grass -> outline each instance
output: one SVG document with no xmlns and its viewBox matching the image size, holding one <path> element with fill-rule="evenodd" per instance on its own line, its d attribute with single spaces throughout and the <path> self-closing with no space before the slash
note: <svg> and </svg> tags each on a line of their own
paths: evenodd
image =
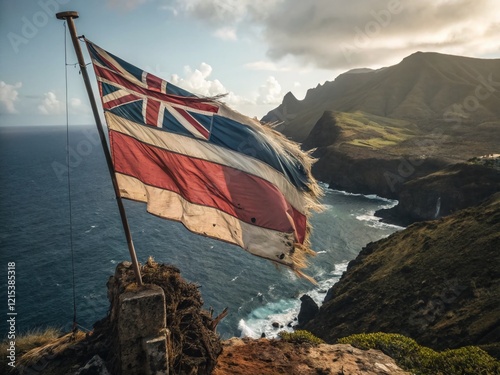
<svg viewBox="0 0 500 375">
<path fill-rule="evenodd" d="M 349 144 L 362 147 L 368 147 L 374 149 L 379 149 L 390 146 L 396 145 L 414 136 L 414 133 L 410 130 L 411 125 L 408 121 L 383 117 L 357 111 L 353 113 L 336 113 L 337 123 L 342 129 L 346 144 Z"/>
<path fill-rule="evenodd" d="M 416 375 L 494 375 L 500 373 L 500 362 L 496 360 L 480 348 L 474 346 L 470 346 L 437 352 L 429 348 L 418 345 L 416 341 L 399 334 L 377 333 L 371 333 L 367 334 L 356 334 L 338 340 L 338 343 L 351 345 L 364 350 L 373 349 L 380 350 L 395 360 L 398 365 L 405 370 L 409 371 Z"/>
<path fill-rule="evenodd" d="M 39 329 L 30 331 L 15 338 L 16 356 L 16 363 L 20 360 L 21 356 L 35 348 L 41 347 L 55 340 L 61 335 L 61 331 L 55 328 L 47 328 L 43 330 Z M 6 374 L 13 368 L 8 365 L 9 361 L 5 354 L 10 345 L 7 339 L 0 343 L 0 351 L 2 354 L 0 357 L 0 373 Z"/>
<path fill-rule="evenodd" d="M 279 332 L 279 337 L 283 340 L 288 342 L 300 344 L 307 343 L 316 345 L 325 343 L 323 340 L 315 336 L 311 332 L 304 330 L 298 330 L 291 332 L 283 331 Z"/>
</svg>

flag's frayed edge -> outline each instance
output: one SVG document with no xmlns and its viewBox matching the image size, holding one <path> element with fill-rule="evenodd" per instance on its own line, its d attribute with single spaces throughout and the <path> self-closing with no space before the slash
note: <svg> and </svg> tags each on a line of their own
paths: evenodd
<svg viewBox="0 0 500 375">
<path fill-rule="evenodd" d="M 318 160 L 311 156 L 312 150 L 307 152 L 302 150 L 297 142 L 290 140 L 280 133 L 273 129 L 270 124 L 263 124 L 259 121 L 248 117 L 226 106 L 224 103 L 218 102 L 220 106 L 219 114 L 249 126 L 261 134 L 271 146 L 281 154 L 288 158 L 290 162 L 297 161 L 304 167 L 308 180 L 308 191 L 301 191 L 306 202 L 306 215 L 309 219 L 313 211 L 320 212 L 324 209 L 319 200 L 323 195 L 323 190 L 311 173 L 312 165 Z M 311 248 L 310 236 L 312 232 L 312 227 L 308 219 L 306 234 L 303 244 L 295 243 L 290 257 L 293 264 L 292 269 L 296 275 L 309 281 L 315 284 L 317 283 L 313 278 L 303 273 L 302 269 L 307 268 L 309 263 L 309 258 L 317 254 Z M 288 268 L 291 265 L 287 264 Z"/>
</svg>

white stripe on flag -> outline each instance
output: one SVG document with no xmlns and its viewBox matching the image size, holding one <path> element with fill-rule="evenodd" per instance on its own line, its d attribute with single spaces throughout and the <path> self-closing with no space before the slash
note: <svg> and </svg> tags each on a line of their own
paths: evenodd
<svg viewBox="0 0 500 375">
<path fill-rule="evenodd" d="M 148 212 L 160 217 L 181 222 L 192 232 L 234 244 L 243 248 L 252 254 L 284 264 L 288 266 L 294 266 L 289 254 L 290 248 L 285 244 L 291 241 L 293 244 L 293 234 L 280 232 L 245 223 L 232 216 L 214 208 L 190 203 L 177 193 L 146 185 L 139 180 L 133 177 L 116 173 L 121 196 L 125 198 L 146 203 Z M 210 216 L 210 220 L 205 219 Z"/>
</svg>

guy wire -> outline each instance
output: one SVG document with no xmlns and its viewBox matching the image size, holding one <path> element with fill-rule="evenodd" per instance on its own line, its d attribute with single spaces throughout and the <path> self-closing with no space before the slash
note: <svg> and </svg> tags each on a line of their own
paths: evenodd
<svg viewBox="0 0 500 375">
<path fill-rule="evenodd" d="M 74 65 L 72 64 L 68 64 L 67 55 L 67 37 L 66 22 L 64 22 L 64 35 L 65 65 L 65 98 L 66 132 L 66 144 L 67 178 L 69 209 L 70 240 L 71 255 L 72 275 L 73 310 L 73 324 L 72 328 L 74 332 L 78 329 L 77 318 L 76 293 L 75 274 L 75 261 L 73 241 L 73 228 L 72 215 L 71 184 L 69 160 L 69 117 L 68 94 L 68 65 Z"/>
</svg>

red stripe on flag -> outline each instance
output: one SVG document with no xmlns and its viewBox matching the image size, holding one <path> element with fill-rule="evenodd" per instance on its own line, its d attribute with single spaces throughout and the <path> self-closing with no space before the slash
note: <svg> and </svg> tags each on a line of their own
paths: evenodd
<svg viewBox="0 0 500 375">
<path fill-rule="evenodd" d="M 131 82 L 120 74 L 118 74 L 110 70 L 94 64 L 95 73 L 98 78 L 104 79 L 115 83 L 131 91 L 131 93 L 137 93 L 170 103 L 189 107 L 195 109 L 214 113 L 218 112 L 219 107 L 215 105 L 202 101 L 198 98 L 184 97 L 166 94 L 143 88 Z"/>
<path fill-rule="evenodd" d="M 149 73 L 146 73 L 146 83 L 148 86 L 148 88 L 156 91 L 163 92 L 161 91 L 162 87 L 162 83 L 165 82 L 160 78 L 153 75 Z"/>
<path fill-rule="evenodd" d="M 204 127 L 197 121 L 186 111 L 185 110 L 180 108 L 176 108 L 176 111 L 187 121 L 204 137 L 208 139 L 210 134 L 208 130 Z"/>
<path fill-rule="evenodd" d="M 242 221 L 253 225 L 286 233 L 295 233 L 296 241 L 302 243 L 305 237 L 306 229 L 306 217 L 291 206 L 286 200 L 278 188 L 263 179 L 229 167 L 175 153 L 146 144 L 140 142 L 136 139 L 114 131 L 110 131 L 110 140 L 116 172 L 132 176 L 151 186 L 175 192 L 191 203 L 215 208 L 235 217 Z"/>
<path fill-rule="evenodd" d="M 158 126 L 158 121 L 160 105 L 160 102 L 156 100 L 148 99 L 147 98 L 146 111 L 146 124 L 154 126 Z"/>
</svg>

